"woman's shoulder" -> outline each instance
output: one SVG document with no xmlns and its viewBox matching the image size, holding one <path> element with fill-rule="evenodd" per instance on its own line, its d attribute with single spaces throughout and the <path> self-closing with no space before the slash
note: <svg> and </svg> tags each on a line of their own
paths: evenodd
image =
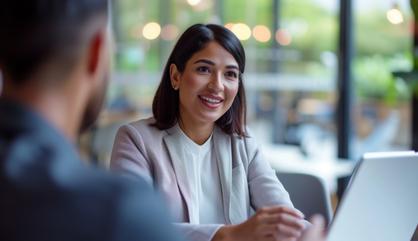
<svg viewBox="0 0 418 241">
<path fill-rule="evenodd" d="M 165 130 L 161 130 L 154 126 L 152 125 L 155 123 L 155 119 L 152 117 L 148 117 L 150 118 L 141 119 L 121 126 L 119 131 L 122 131 L 130 133 L 134 133 L 141 136 L 145 138 L 149 137 L 156 138 L 165 134 Z"/>
<path fill-rule="evenodd" d="M 131 122 L 128 124 L 127 125 L 131 126 L 137 129 L 150 129 L 155 121 L 156 120 L 152 117 L 147 117 L 149 118 L 145 118 L 141 119 Z"/>
<path fill-rule="evenodd" d="M 255 135 L 254 134 L 252 130 L 248 127 L 246 127 L 245 130 L 245 134 L 244 136 L 240 136 L 237 134 L 232 134 L 232 139 L 234 139 L 241 142 L 251 143 L 255 143 L 256 141 Z"/>
<path fill-rule="evenodd" d="M 218 131 L 216 132 L 225 137 L 227 137 L 231 139 L 232 145 L 247 149 L 248 150 L 253 150 L 258 149 L 258 145 L 254 134 L 247 126 L 245 136 L 240 136 L 236 134 L 228 134 L 223 131 L 218 127 Z"/>
<path fill-rule="evenodd" d="M 259 151 L 259 146 L 253 133 L 249 128 L 246 128 L 246 135 L 244 136 L 240 136 L 236 134 L 228 134 L 224 132 L 223 133 L 222 135 L 227 136 L 228 136 L 231 141 L 231 146 L 233 155 L 235 155 L 234 159 L 242 161 L 244 165 L 245 166 L 243 167 L 248 166 L 251 161 L 252 161 Z M 220 147 L 223 148 L 225 147 Z"/>
</svg>

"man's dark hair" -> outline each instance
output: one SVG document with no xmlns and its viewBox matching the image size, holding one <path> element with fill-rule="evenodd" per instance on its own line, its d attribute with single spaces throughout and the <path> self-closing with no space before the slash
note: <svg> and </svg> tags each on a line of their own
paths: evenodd
<svg viewBox="0 0 418 241">
<path fill-rule="evenodd" d="M 0 67 L 6 76 L 16 84 L 21 84 L 37 71 L 39 67 L 49 61 L 58 62 L 62 67 L 62 71 L 68 71 L 74 64 L 84 44 L 85 24 L 93 18 L 101 15 L 106 16 L 108 11 L 108 0 L 32 0 L 28 1 L 10 0 L 6 0 L 1 2 L 0 11 Z"/>
<path fill-rule="evenodd" d="M 187 61 L 197 52 L 203 49 L 209 42 L 214 41 L 220 45 L 234 57 L 238 64 L 240 73 L 239 76 L 239 83 L 237 96 L 234 98 L 231 108 L 215 122 L 226 134 L 236 134 L 241 137 L 246 137 L 245 127 L 246 123 L 246 102 L 245 93 L 242 75 L 245 69 L 245 60 L 246 62 L 245 52 L 238 38 L 229 30 L 223 26 L 212 24 L 195 24 L 187 29 L 180 37 L 175 46 L 165 66 L 162 78 L 154 98 L 152 108 L 154 117 L 156 121 L 154 125 L 160 129 L 167 129 L 175 125 L 179 118 L 179 93 L 172 88 L 170 77 L 170 65 L 175 64 L 178 70 L 182 73 L 185 69 Z"/>
</svg>

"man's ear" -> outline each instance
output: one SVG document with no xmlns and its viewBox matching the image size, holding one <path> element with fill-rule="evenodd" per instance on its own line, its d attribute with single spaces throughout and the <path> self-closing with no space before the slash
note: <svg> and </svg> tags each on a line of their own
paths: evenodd
<svg viewBox="0 0 418 241">
<path fill-rule="evenodd" d="M 180 85 L 180 80 L 181 74 L 178 70 L 176 65 L 175 64 L 171 64 L 170 67 L 170 78 L 171 84 L 174 90 L 178 90 Z"/>
<path fill-rule="evenodd" d="M 87 70 L 89 75 L 96 75 L 99 69 L 100 61 L 101 63 L 102 54 L 104 54 L 104 50 L 106 38 L 105 32 L 101 31 L 97 31 L 93 36 L 90 41 L 88 47 Z"/>
</svg>

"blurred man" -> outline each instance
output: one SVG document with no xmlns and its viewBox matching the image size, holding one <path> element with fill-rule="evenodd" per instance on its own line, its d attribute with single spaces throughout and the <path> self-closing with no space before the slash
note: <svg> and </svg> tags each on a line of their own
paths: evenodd
<svg viewBox="0 0 418 241">
<path fill-rule="evenodd" d="M 106 0 L 33 0 L 29 1 L 2 1 L 0 5 L 0 68 L 3 74 L 3 90 L 0 100 L 0 240 L 9 241 L 17 240 L 28 241 L 35 240 L 50 241 L 83 240 L 87 241 L 126 240 L 145 240 L 150 241 L 177 240 L 162 204 L 144 181 L 113 176 L 105 172 L 87 167 L 80 162 L 75 145 L 79 133 L 94 122 L 102 106 L 108 80 L 109 62 L 107 14 L 109 5 Z"/>
</svg>

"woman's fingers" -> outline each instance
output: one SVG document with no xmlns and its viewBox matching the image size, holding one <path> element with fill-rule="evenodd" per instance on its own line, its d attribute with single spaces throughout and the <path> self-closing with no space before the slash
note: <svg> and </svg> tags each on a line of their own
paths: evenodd
<svg viewBox="0 0 418 241">
<path fill-rule="evenodd" d="M 315 215 L 309 220 L 312 224 L 303 234 L 302 239 L 301 237 L 300 241 L 324 241 L 325 239 L 324 228 L 325 230 L 325 221 L 323 217 L 319 215 Z"/>
<path fill-rule="evenodd" d="M 325 219 L 320 215 L 315 215 L 311 217 L 310 222 L 311 222 L 313 226 L 317 227 L 318 230 L 322 230 L 323 231 L 325 227 Z"/>
<path fill-rule="evenodd" d="M 290 237 L 299 238 L 301 235 L 303 231 L 303 229 L 299 229 L 294 227 L 283 224 L 278 224 L 277 227 L 277 231 L 279 236 Z"/>
<path fill-rule="evenodd" d="M 258 232 L 259 235 L 265 235 L 274 237 L 275 240 L 281 240 L 279 241 L 296 239 L 300 237 L 305 227 L 304 220 L 298 215 L 289 214 L 288 209 L 284 208 L 273 208 L 271 209 L 265 209 L 261 212 L 257 214 Z"/>
<path fill-rule="evenodd" d="M 303 231 L 304 230 L 299 229 L 283 224 L 268 224 L 268 225 L 261 226 L 259 230 L 259 234 L 264 235 L 270 236 L 287 238 L 291 237 L 298 238 L 300 237 Z"/>
<path fill-rule="evenodd" d="M 291 241 L 300 238 L 305 227 L 303 216 L 304 216 L 301 212 L 296 209 L 290 207 L 282 206 L 275 206 L 273 207 L 268 207 L 260 209 L 257 211 L 256 215 L 246 222 L 247 227 L 246 232 L 252 230 L 253 240 L 258 240 Z"/>
<path fill-rule="evenodd" d="M 277 241 L 277 240 L 274 236 L 270 235 L 265 235 L 267 236 L 264 236 L 258 239 L 257 241 Z"/>
<path fill-rule="evenodd" d="M 304 221 L 303 219 L 294 217 L 294 216 L 287 214 L 280 214 L 278 220 L 279 223 L 293 228 L 299 230 L 303 230 L 305 226 Z"/>
<path fill-rule="evenodd" d="M 284 224 L 295 227 L 296 228 L 304 229 L 305 227 L 305 220 L 297 217 L 295 217 L 286 213 L 280 213 L 278 214 L 264 215 L 262 221 L 263 219 L 263 223 L 272 224 L 284 223 Z"/>
<path fill-rule="evenodd" d="M 275 206 L 271 207 L 265 207 L 260 209 L 259 212 L 263 213 L 267 213 L 271 214 L 276 213 L 286 213 L 293 216 L 301 218 L 304 218 L 304 214 L 298 210 L 294 208 L 285 206 Z"/>
<path fill-rule="evenodd" d="M 274 225 L 278 224 L 282 224 L 298 230 L 303 230 L 305 227 L 305 223 L 304 219 L 297 217 L 294 216 L 287 213 L 277 213 L 269 214 L 261 213 L 263 214 L 258 214 L 258 219 L 259 223 L 269 224 Z"/>
</svg>

